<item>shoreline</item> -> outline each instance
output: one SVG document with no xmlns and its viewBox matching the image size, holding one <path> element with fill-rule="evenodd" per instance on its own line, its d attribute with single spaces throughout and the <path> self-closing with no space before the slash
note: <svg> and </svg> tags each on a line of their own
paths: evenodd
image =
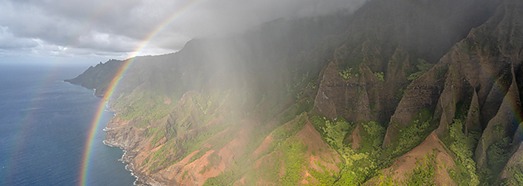
<svg viewBox="0 0 523 186">
<path fill-rule="evenodd" d="M 133 164 L 125 160 L 129 158 L 131 158 L 127 156 L 128 151 L 122 146 L 111 142 L 107 140 L 107 132 L 111 130 L 115 130 L 112 128 L 108 128 L 108 126 L 116 117 L 116 111 L 112 110 L 109 105 L 107 101 L 105 104 L 105 108 L 104 112 L 111 112 L 113 113 L 111 118 L 105 125 L 105 126 L 102 130 L 104 133 L 104 140 L 102 140 L 102 143 L 106 146 L 110 147 L 111 148 L 118 148 L 123 152 L 122 156 L 118 159 L 116 160 L 124 164 L 125 164 L 124 169 L 130 173 L 130 175 L 134 177 L 136 179 L 133 181 L 133 185 L 138 186 L 148 186 L 149 184 L 144 183 L 140 177 L 136 174 L 132 167 L 133 167 Z M 96 89 L 93 90 L 96 91 Z"/>
<path fill-rule="evenodd" d="M 100 99 L 104 102 L 99 104 L 105 104 L 104 112 L 113 112 L 112 116 L 106 124 L 105 122 L 105 126 L 102 130 L 104 133 L 104 140 L 101 142 L 106 146 L 112 148 L 119 148 L 123 153 L 121 157 L 117 160 L 124 164 L 125 164 L 124 169 L 130 173 L 130 175 L 134 177 L 133 185 L 138 186 L 148 186 L 152 185 L 147 182 L 148 178 L 140 177 L 136 172 L 133 167 L 134 166 L 129 160 L 133 158 L 128 155 L 128 151 L 121 145 L 120 145 L 115 141 L 111 142 L 107 140 L 108 132 L 114 130 L 114 128 L 109 128 L 110 123 L 117 117 L 117 112 L 109 106 L 108 100 L 104 100 L 102 95 L 98 95 L 96 92 L 96 88 L 88 88 L 80 84 L 75 83 L 68 80 L 62 80 L 63 82 L 82 87 L 92 91 L 93 93 L 92 95 Z"/>
<path fill-rule="evenodd" d="M 130 161 L 133 157 L 128 150 L 126 150 L 124 146 L 115 141 L 112 141 L 105 139 L 101 142 L 105 145 L 112 148 L 118 148 L 123 152 L 122 156 L 118 159 L 117 160 L 124 164 L 125 164 L 124 169 L 129 172 L 131 176 L 132 176 L 136 179 L 133 181 L 133 185 L 138 186 L 149 186 L 153 185 L 146 181 L 149 180 L 146 176 L 141 175 L 134 169 L 134 165 Z M 107 132 L 110 131 L 114 130 L 114 129 L 106 127 L 103 130 L 105 134 L 106 139 L 107 137 Z M 105 125 L 107 126 L 115 117 L 113 116 L 110 121 Z"/>
<path fill-rule="evenodd" d="M 116 160 L 124 164 L 125 164 L 124 169 L 130 173 L 130 175 L 134 177 L 136 179 L 133 181 L 133 185 L 137 186 L 148 185 L 142 181 L 139 180 L 141 180 L 139 176 L 135 174 L 135 173 L 132 167 L 133 167 L 133 164 L 129 162 L 125 161 L 125 160 L 127 157 L 127 153 L 128 151 L 118 145 L 112 144 L 106 140 L 103 140 L 102 143 L 107 146 L 113 148 L 119 148 L 123 152 L 122 156 L 118 159 Z M 105 127 L 103 131 L 106 132 L 106 128 Z"/>
<path fill-rule="evenodd" d="M 128 151 L 121 145 L 116 144 L 115 142 L 111 143 L 107 138 L 107 132 L 115 129 L 108 127 L 111 122 L 115 119 L 117 115 L 115 110 L 110 108 L 108 100 L 104 100 L 103 98 L 103 94 L 97 94 L 97 89 L 95 88 L 89 88 L 71 81 L 71 79 L 65 79 L 67 80 L 62 80 L 62 82 L 67 83 L 71 85 L 79 86 L 92 91 L 92 95 L 100 99 L 106 103 L 99 103 L 101 104 L 105 104 L 104 108 L 105 106 L 104 112 L 113 112 L 112 116 L 106 124 L 105 122 L 105 126 L 102 130 L 104 133 L 104 140 L 102 140 L 102 143 L 106 146 L 112 148 L 118 148 L 123 152 L 122 156 L 118 159 L 117 160 L 124 164 L 125 164 L 124 169 L 130 173 L 130 175 L 134 177 L 133 185 L 143 186 L 147 186 L 151 185 L 144 181 L 145 179 L 139 177 L 133 168 L 133 164 L 126 160 L 133 158 L 128 156 Z"/>
</svg>

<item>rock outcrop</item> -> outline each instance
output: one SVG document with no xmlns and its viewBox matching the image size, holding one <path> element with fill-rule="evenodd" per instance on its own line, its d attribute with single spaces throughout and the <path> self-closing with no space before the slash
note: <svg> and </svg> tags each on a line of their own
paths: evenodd
<svg viewBox="0 0 523 186">
<path fill-rule="evenodd" d="M 352 14 L 341 14 L 295 20 L 278 20 L 242 34 L 217 38 L 197 39 L 190 42 L 179 52 L 160 56 L 140 57 L 134 59 L 110 103 L 118 114 L 107 127 L 106 143 L 126 150 L 125 160 L 143 183 L 155 185 L 201 185 L 205 183 L 221 185 L 333 184 L 419 183 L 418 176 L 426 170 L 433 177 L 421 180 L 426 184 L 455 185 L 468 178 L 471 184 L 523 184 L 521 150 L 523 111 L 521 103 L 523 90 L 523 3 L 519 0 L 444 0 L 438 1 L 372 0 Z M 69 82 L 96 89 L 101 96 L 122 62 L 112 61 L 92 68 Z"/>
</svg>

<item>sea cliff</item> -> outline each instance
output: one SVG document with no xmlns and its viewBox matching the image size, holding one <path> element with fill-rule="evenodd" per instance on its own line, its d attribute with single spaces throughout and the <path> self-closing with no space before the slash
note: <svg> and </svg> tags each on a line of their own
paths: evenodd
<svg viewBox="0 0 523 186">
<path fill-rule="evenodd" d="M 181 50 L 172 54 L 134 58 L 110 100 L 111 106 L 117 113 L 106 128 L 106 143 L 124 149 L 126 153 L 123 159 L 145 185 L 287 185 L 306 184 L 319 185 L 376 184 L 409 185 L 415 184 L 458 185 L 500 184 L 523 185 L 523 164 L 516 159 L 521 155 L 522 81 L 523 14 L 523 3 L 517 0 L 444 0 L 440 1 L 372 0 L 356 11 L 316 17 L 273 21 L 239 34 L 191 40 Z M 72 82 L 104 92 L 111 78 L 99 78 L 95 72 L 116 72 L 118 66 L 101 65 L 89 69 Z"/>
</svg>

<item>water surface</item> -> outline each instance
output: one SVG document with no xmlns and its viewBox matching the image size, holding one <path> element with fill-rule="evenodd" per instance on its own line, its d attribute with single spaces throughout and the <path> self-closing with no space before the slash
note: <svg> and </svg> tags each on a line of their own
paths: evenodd
<svg viewBox="0 0 523 186">
<path fill-rule="evenodd" d="M 86 67 L 72 66 L 32 66 L 0 64 L 0 185 L 78 185 L 80 180 L 81 163 L 87 136 L 98 105 L 102 103 L 100 99 L 94 96 L 92 91 L 82 87 L 63 82 L 64 79 L 69 79 L 81 73 Z M 105 112 L 102 117 L 102 123 L 99 128 L 93 146 L 88 181 L 88 185 L 132 185 L 134 178 L 124 168 L 124 164 L 118 161 L 122 154 L 120 149 L 107 147 L 102 143 L 104 136 L 102 129 L 112 116 L 111 112 Z"/>
</svg>

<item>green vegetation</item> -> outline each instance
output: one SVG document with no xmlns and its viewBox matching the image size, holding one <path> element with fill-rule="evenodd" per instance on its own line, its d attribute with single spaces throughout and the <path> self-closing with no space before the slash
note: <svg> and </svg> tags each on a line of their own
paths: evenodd
<svg viewBox="0 0 523 186">
<path fill-rule="evenodd" d="M 418 59 L 417 61 L 416 68 L 417 66 L 417 71 L 409 75 L 407 78 L 410 81 L 412 81 L 418 78 L 423 74 L 429 70 L 434 65 L 429 63 L 423 59 Z"/>
<path fill-rule="evenodd" d="M 296 185 L 301 179 L 303 175 L 302 174 L 303 167 L 307 164 L 304 158 L 304 155 L 307 149 L 301 142 L 294 138 L 285 141 L 280 148 L 283 148 L 283 160 L 285 167 L 285 174 L 280 178 L 279 182 L 283 185 Z"/>
<path fill-rule="evenodd" d="M 335 121 L 331 121 L 325 118 L 321 118 L 317 116 L 313 116 L 311 119 L 316 127 L 318 128 L 324 140 L 339 153 L 342 158 L 342 163 L 338 165 L 341 169 L 340 172 L 333 174 L 327 171 L 323 173 L 313 172 L 316 176 L 321 185 L 356 185 L 361 184 L 370 178 L 376 175 L 381 167 L 379 165 L 384 164 L 379 157 L 381 153 L 381 142 L 385 133 L 385 129 L 376 122 L 373 121 L 361 124 L 363 130 L 360 132 L 362 139 L 361 148 L 357 150 L 352 149 L 349 145 L 344 143 L 346 136 L 350 134 L 355 128 L 354 124 L 347 122 L 342 119 Z M 335 178 L 329 180 L 329 176 Z"/>
<path fill-rule="evenodd" d="M 502 183 L 499 185 L 509 185 L 514 186 L 519 185 L 523 185 L 523 165 L 521 164 L 517 164 L 519 165 L 513 166 L 508 168 L 508 173 L 509 177 L 507 179 L 503 180 L 502 179 Z"/>
<path fill-rule="evenodd" d="M 523 185 L 523 167 L 519 166 L 516 171 L 511 171 L 513 174 L 514 181 L 514 185 Z"/>
<path fill-rule="evenodd" d="M 328 185 L 360 185 L 372 177 L 380 176 L 378 172 L 391 163 L 393 158 L 403 155 L 420 144 L 438 123 L 446 124 L 455 115 L 460 118 L 449 125 L 443 161 L 447 162 L 446 152 L 450 151 L 456 167 L 448 172 L 458 185 L 476 185 L 485 179 L 497 179 L 518 142 L 513 138 L 521 105 L 507 89 L 515 76 L 516 98 L 521 98 L 521 80 L 521 2 L 516 0 L 475 2 L 471 0 L 457 3 L 450 1 L 402 1 L 395 3 L 384 0 L 367 3 L 358 11 L 337 11 L 307 18 L 274 20 L 230 35 L 190 40 L 180 52 L 156 56 L 146 56 L 128 60 L 131 64 L 120 70 L 123 62 L 115 61 L 89 69 L 81 80 L 97 89 L 97 93 L 104 91 L 111 80 L 122 80 L 114 96 L 120 96 L 114 106 L 123 122 L 111 130 L 108 137 L 133 143 L 123 143 L 129 152 L 136 161 L 144 159 L 146 166 L 136 165 L 138 171 L 147 175 L 192 153 L 188 161 L 210 160 L 204 171 L 226 162 L 225 172 L 207 181 L 207 185 L 229 185 L 243 177 L 250 184 L 297 185 L 308 171 L 312 176 L 311 184 Z M 437 170 L 433 154 L 413 165 L 413 160 L 406 167 L 413 170 L 407 185 L 431 185 Z M 485 144 L 477 148 L 481 166 L 487 173 L 480 176 L 472 158 L 479 135 L 470 128 L 484 129 L 489 122 L 498 126 L 493 134 L 489 125 L 483 134 Z M 162 171 L 163 175 L 150 175 L 161 181 L 179 181 L 169 179 L 173 177 L 192 177 L 191 166 Z M 329 95 L 328 101 L 318 99 L 316 113 L 344 117 L 348 120 L 299 115 L 312 110 L 315 96 Z M 523 167 L 513 165 L 508 183 L 523 186 Z M 316 131 L 302 130 L 309 125 L 309 119 L 324 140 L 315 141 Z M 382 123 L 360 120 L 365 117 L 387 122 L 409 118 L 403 123 Z M 392 139 L 387 149 L 382 149 L 386 127 L 391 127 L 386 139 Z M 467 113 L 470 121 L 479 121 L 463 132 Z M 424 110 L 412 119 L 420 104 L 437 110 Z M 394 184 L 391 177 L 384 175 L 378 178 L 386 184 Z M 408 80 L 417 82 L 406 91 Z M 457 100 L 456 113 L 448 113 L 454 105 Z M 363 74 L 375 82 L 364 82 Z M 228 105 L 221 107 L 220 100 L 227 100 Z M 317 161 L 317 166 L 309 166 L 310 161 Z M 212 91 L 234 92 L 228 95 Z M 426 94 L 431 94 L 416 101 L 415 98 Z M 335 77 L 338 82 L 323 77 Z M 406 165 L 397 160 L 399 166 Z M 476 108 L 469 108 L 471 102 Z M 306 159 L 311 153 L 314 157 Z M 496 184 L 488 181 L 484 184 Z"/>
<path fill-rule="evenodd" d="M 160 139 L 164 137 L 165 137 L 165 131 L 166 130 L 155 127 L 150 127 L 149 129 L 148 127 L 147 134 L 149 136 L 153 136 L 151 143 L 154 146 L 156 146 Z"/>
<path fill-rule="evenodd" d="M 479 171 L 478 169 L 481 180 L 480 179 L 481 183 L 484 183 L 492 185 L 499 185 L 500 183 L 498 178 L 500 173 L 504 168 L 511 155 L 512 149 L 512 139 L 509 137 L 503 137 L 506 133 L 503 124 L 497 123 L 494 127 L 491 133 L 487 137 L 493 138 L 493 142 L 487 147 L 486 152 L 486 163 Z M 486 133 L 482 134 L 485 135 Z"/>
<path fill-rule="evenodd" d="M 338 185 L 342 185 L 361 184 L 365 181 L 373 176 L 377 172 L 376 159 L 371 158 L 367 153 L 358 153 L 353 150 L 349 147 L 345 147 L 338 150 L 344 160 L 344 164 L 342 164 L 342 168 L 339 174 L 339 179 L 333 184 Z"/>
<path fill-rule="evenodd" d="M 232 185 L 232 181 L 235 180 L 236 180 L 236 174 L 232 171 L 227 171 L 223 173 L 216 177 L 214 177 L 207 179 L 205 183 L 202 185 L 207 186 L 217 186 Z"/>
<path fill-rule="evenodd" d="M 280 185 L 295 185 L 303 177 L 302 172 L 305 165 L 306 167 L 306 160 L 304 159 L 307 148 L 301 141 L 297 139 L 295 135 L 302 129 L 306 123 L 307 117 L 306 113 L 303 113 L 284 125 L 277 128 L 270 133 L 274 142 L 269 145 L 266 156 L 271 153 L 278 152 L 279 159 L 267 166 L 262 166 L 260 169 L 250 173 L 248 178 L 254 180 L 261 178 L 265 180 L 277 181 Z M 283 176 L 279 175 L 282 166 L 286 167 Z"/>
<path fill-rule="evenodd" d="M 174 152 L 176 149 L 174 145 L 174 142 L 170 141 L 166 143 L 156 151 L 151 154 L 152 158 L 147 162 L 152 162 L 151 169 L 152 172 L 155 172 L 163 168 L 167 167 L 175 162 L 173 158 L 174 157 Z"/>
<path fill-rule="evenodd" d="M 436 156 L 436 153 L 431 153 L 421 160 L 416 161 L 416 166 L 406 181 L 405 185 L 411 185 L 422 186 L 435 185 L 434 181 L 435 179 L 435 170 L 436 164 L 435 160 Z"/>
<path fill-rule="evenodd" d="M 278 141 L 287 139 L 288 138 L 295 135 L 300 130 L 302 129 L 306 122 L 307 117 L 308 116 L 304 113 L 295 118 L 294 120 L 274 130 L 271 134 L 274 140 Z"/>
<path fill-rule="evenodd" d="M 214 167 L 218 166 L 221 161 L 221 157 L 216 154 L 216 152 L 211 154 L 207 157 L 207 159 L 209 162 L 208 164 L 203 167 L 203 169 L 198 173 L 202 174 L 206 172 L 213 167 Z"/>
<path fill-rule="evenodd" d="M 359 151 L 371 153 L 370 154 L 376 155 L 381 152 L 381 148 L 384 136 L 386 132 L 386 129 L 378 123 L 374 121 L 369 121 L 371 122 L 362 123 L 363 130 L 360 132 L 362 140 Z"/>
<path fill-rule="evenodd" d="M 205 149 L 198 150 L 198 152 L 190 158 L 189 163 L 191 163 L 200 158 L 207 153 L 208 149 L 207 148 L 203 148 Z"/>
<path fill-rule="evenodd" d="M 399 185 L 399 184 L 395 182 L 391 176 L 383 175 L 385 174 L 380 173 L 380 175 L 378 177 L 378 185 L 383 186 L 392 186 Z M 389 175 L 392 174 L 389 170 Z"/>
<path fill-rule="evenodd" d="M 403 129 L 402 128 L 399 132 L 398 145 L 392 153 L 393 155 L 397 156 L 409 151 L 417 145 L 422 142 L 425 136 L 426 136 L 426 132 L 429 127 L 430 126 L 428 122 L 420 122 L 419 120 L 415 120 L 412 124 Z"/>
<path fill-rule="evenodd" d="M 398 138 L 397 142 L 393 143 L 392 148 L 388 148 L 393 150 L 386 156 L 392 157 L 396 157 L 409 151 L 416 146 L 421 143 L 430 132 L 432 128 L 429 122 L 432 120 L 431 113 L 428 109 L 422 109 L 418 114 L 416 118 L 408 125 L 404 128 L 399 130 Z"/>
<path fill-rule="evenodd" d="M 312 181 L 309 176 L 309 179 L 307 181 L 314 183 L 314 185 L 329 186 L 336 182 L 336 177 L 333 176 L 337 173 L 335 173 L 331 170 L 327 169 L 324 165 L 316 163 L 320 168 L 321 170 L 310 169 L 309 172 L 313 178 L 318 182 L 316 183 L 312 182 Z"/>
<path fill-rule="evenodd" d="M 376 76 L 379 81 L 384 82 L 385 80 L 384 72 L 375 72 L 374 75 Z"/>
<path fill-rule="evenodd" d="M 380 165 L 385 164 L 384 159 L 381 158 L 382 150 L 381 146 L 386 130 L 379 123 L 372 121 L 364 123 L 361 123 L 362 128 L 359 132 L 361 137 L 360 148 L 356 150 L 354 150 L 348 146 L 346 146 L 338 150 L 344 159 L 345 163 L 340 174 L 340 179 L 336 183 L 336 185 L 349 185 L 355 183 L 359 184 L 363 183 L 370 178 L 376 175 L 382 167 Z"/>
<path fill-rule="evenodd" d="M 326 142 L 330 145 L 336 149 L 340 149 L 344 147 L 343 140 L 344 142 L 345 137 L 348 133 L 354 129 L 354 124 L 349 123 L 345 121 L 342 119 L 335 121 L 331 121 L 325 118 L 326 117 L 320 118 L 316 116 L 315 116 L 311 119 L 315 125 L 319 130 Z"/>
<path fill-rule="evenodd" d="M 168 115 L 172 109 L 172 105 L 176 104 L 165 104 L 162 98 L 165 96 L 158 95 L 154 93 L 150 92 L 145 92 L 141 93 L 135 93 L 128 96 L 122 100 L 118 99 L 114 107 L 122 112 L 119 112 L 119 117 L 125 120 L 142 120 L 143 126 L 138 127 L 146 127 L 148 124 L 148 122 L 160 119 Z"/>
<path fill-rule="evenodd" d="M 358 72 L 351 67 L 349 67 L 345 69 L 340 72 L 339 71 L 339 75 L 345 80 L 349 80 L 352 77 L 357 77 L 359 76 L 359 72 Z"/>
<path fill-rule="evenodd" d="M 254 170 L 250 165 L 254 164 L 252 157 L 249 156 L 255 148 L 250 148 L 250 146 L 256 147 L 262 142 L 258 138 L 264 139 L 262 138 L 266 135 L 255 135 L 255 139 L 251 139 L 247 148 L 248 155 L 240 155 L 235 159 L 232 167 L 216 177 L 210 178 L 206 181 L 204 185 L 232 185 L 233 182 L 243 176 L 245 177 L 248 183 L 252 183 L 260 179 L 277 182 L 280 185 L 294 185 L 299 182 L 303 175 L 303 170 L 307 164 L 306 162 L 305 155 L 307 148 L 301 141 L 296 138 L 296 134 L 302 129 L 306 123 L 307 118 L 307 114 L 303 113 L 287 123 L 274 129 L 270 134 L 272 137 L 273 141 L 268 148 L 267 153 L 261 155 L 276 156 L 277 158 L 271 158 L 266 161 L 275 161 L 268 163 Z M 280 176 L 280 171 L 283 165 L 285 168 L 285 172 Z M 262 134 L 265 132 L 258 132 L 255 134 Z"/>
<path fill-rule="evenodd" d="M 497 175 L 504 167 L 506 163 L 510 157 L 511 147 L 510 141 L 511 142 L 509 137 L 506 137 L 502 139 L 497 141 L 488 147 L 487 152 L 487 158 L 490 169 L 488 173 L 491 175 Z"/>
<path fill-rule="evenodd" d="M 280 119 L 280 123 L 286 123 L 290 121 L 296 117 L 299 117 L 299 115 L 312 109 L 313 105 L 313 101 L 309 99 L 302 99 L 297 102 L 284 111 L 283 114 Z"/>
<path fill-rule="evenodd" d="M 208 96 L 203 96 L 199 94 L 190 94 L 184 101 L 184 105 L 179 105 L 175 110 L 173 107 L 173 117 L 167 118 L 161 122 L 155 121 L 152 125 L 147 127 L 145 134 L 150 140 L 152 147 L 159 147 L 159 149 L 153 152 L 147 159 L 147 164 L 150 164 L 150 168 L 153 172 L 166 167 L 195 151 L 199 149 L 198 153 L 191 157 L 190 162 L 202 157 L 209 148 L 202 148 L 203 143 L 211 137 L 231 126 L 230 122 L 231 118 L 225 118 L 217 122 L 210 124 L 209 121 L 217 116 L 213 109 L 219 108 L 222 103 L 217 101 L 214 97 Z M 229 135 L 228 136 L 211 141 L 214 148 L 221 148 L 235 136 Z M 141 120 L 148 119 L 153 120 L 152 118 L 142 117 L 132 119 L 135 120 Z"/>
<path fill-rule="evenodd" d="M 456 170 L 448 170 L 453 180 L 459 185 L 479 185 L 479 178 L 476 172 L 476 164 L 473 159 L 473 153 L 479 137 L 479 133 L 473 131 L 469 132 L 468 136 L 463 133 L 463 122 L 460 120 L 454 120 L 449 129 L 449 139 L 443 141 L 450 141 L 445 145 L 455 154 L 456 158 L 455 160 L 456 166 Z"/>
<path fill-rule="evenodd" d="M 187 135 L 187 138 L 182 141 L 181 147 L 184 151 L 185 152 L 183 155 L 184 157 L 188 155 L 189 153 L 199 149 L 204 141 L 205 141 L 219 132 L 223 131 L 227 128 L 227 124 L 215 124 L 217 125 L 213 125 L 206 127 L 200 128 L 200 132 L 194 133 L 191 135 Z M 230 138 L 222 138 L 221 142 L 224 144 L 227 142 L 227 139 L 232 139 Z"/>
<path fill-rule="evenodd" d="M 309 117 L 305 111 L 310 110 L 312 104 L 304 104 L 307 99 L 303 98 L 283 113 L 280 122 L 287 121 L 284 125 L 275 128 L 269 128 L 254 132 L 254 136 L 249 140 L 245 154 L 238 155 L 233 164 L 223 173 L 206 181 L 205 185 L 229 185 L 244 176 L 248 181 L 265 180 L 273 181 L 279 185 L 294 185 L 304 179 L 304 169 L 313 177 L 311 183 L 322 185 L 348 185 L 361 184 L 373 177 L 377 176 L 379 172 L 391 160 L 381 158 L 385 151 L 381 147 L 386 128 L 376 122 L 372 121 L 355 124 L 346 121 L 342 118 L 335 120 L 330 120 L 316 116 Z M 166 167 L 193 152 L 199 150 L 189 161 L 192 162 L 204 156 L 208 150 L 221 148 L 233 139 L 235 135 L 227 135 L 211 140 L 210 138 L 221 132 L 234 134 L 234 129 L 240 127 L 231 127 L 231 123 L 238 123 L 230 118 L 211 125 L 202 125 L 216 117 L 214 109 L 219 108 L 220 103 L 212 100 L 212 97 L 195 95 L 185 102 L 187 110 L 179 113 L 168 122 L 167 128 L 149 126 L 146 133 L 152 140 L 153 146 L 162 145 L 159 149 L 153 152 L 146 160 L 153 172 Z M 314 126 L 320 133 L 325 142 L 333 148 L 341 157 L 341 162 L 337 163 L 340 171 L 334 172 L 317 162 L 320 169 L 310 168 L 306 159 L 307 147 L 295 135 L 306 125 L 308 118 L 312 121 Z M 406 142 L 423 136 L 421 131 L 425 132 L 428 127 L 429 114 L 422 112 L 414 123 L 413 128 L 407 128 L 401 133 L 403 134 L 399 147 L 411 146 L 415 145 Z M 277 159 L 269 165 L 261 166 L 255 170 L 251 167 L 245 165 L 252 165 L 255 160 L 246 155 L 252 153 L 260 144 L 269 132 L 273 139 L 264 155 Z M 358 150 L 351 148 L 351 144 L 347 142 L 348 137 L 357 126 L 360 137 Z M 213 152 L 208 158 L 209 162 L 200 172 L 205 172 L 218 165 L 222 158 Z M 201 148 L 204 142 L 210 144 L 212 148 Z M 159 144 L 162 137 L 169 136 L 166 141 Z M 153 118 L 140 117 L 144 120 L 153 120 Z M 383 74 L 376 73 L 377 77 Z M 303 113 L 296 116 L 299 111 Z"/>
</svg>

